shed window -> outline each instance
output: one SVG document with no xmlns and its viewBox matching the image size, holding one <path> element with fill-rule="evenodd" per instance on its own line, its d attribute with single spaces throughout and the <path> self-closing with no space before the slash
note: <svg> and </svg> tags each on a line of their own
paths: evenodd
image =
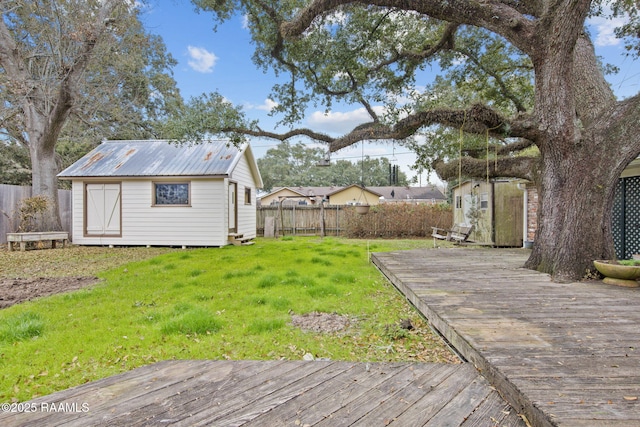
<svg viewBox="0 0 640 427">
<path fill-rule="evenodd" d="M 186 206 L 190 205 L 190 187 L 189 183 L 154 183 L 154 200 L 152 204 L 157 205 Z"/>
<path fill-rule="evenodd" d="M 245 187 L 244 194 L 244 203 L 247 205 L 251 205 L 252 203 L 252 194 L 251 188 L 247 187 Z"/>
<path fill-rule="evenodd" d="M 488 193 L 482 193 L 480 196 L 480 209 L 484 210 L 488 209 L 489 205 L 489 200 Z"/>
<path fill-rule="evenodd" d="M 455 208 L 457 209 L 461 209 L 462 207 L 462 200 L 461 196 L 455 196 Z"/>
</svg>

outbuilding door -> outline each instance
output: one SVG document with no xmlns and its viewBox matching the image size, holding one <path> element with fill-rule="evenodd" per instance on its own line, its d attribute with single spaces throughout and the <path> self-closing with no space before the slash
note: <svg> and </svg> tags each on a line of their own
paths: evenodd
<svg viewBox="0 0 640 427">
<path fill-rule="evenodd" d="M 121 236 L 121 183 L 103 183 L 101 184 L 86 184 L 85 191 L 85 235 L 90 236 Z"/>
</svg>

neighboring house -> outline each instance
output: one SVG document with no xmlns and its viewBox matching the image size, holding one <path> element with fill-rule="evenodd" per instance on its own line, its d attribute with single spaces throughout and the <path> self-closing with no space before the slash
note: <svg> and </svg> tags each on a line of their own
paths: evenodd
<svg viewBox="0 0 640 427">
<path fill-rule="evenodd" d="M 346 187 L 333 186 L 327 187 L 288 187 L 276 188 L 271 192 L 259 198 L 261 206 L 273 205 L 281 203 L 287 205 L 312 205 L 323 201 L 330 205 L 378 205 L 381 194 L 374 191 L 369 187 L 364 188 L 356 184 Z"/>
<path fill-rule="evenodd" d="M 445 203 L 447 200 L 446 196 L 438 189 L 434 186 L 419 187 L 397 186 L 385 186 L 383 187 L 367 187 L 371 190 L 381 194 L 382 196 L 381 203 L 399 203 L 434 204 Z"/>
<path fill-rule="evenodd" d="M 275 188 L 273 191 L 259 197 L 259 203 L 261 206 L 274 205 L 282 203 L 288 205 L 296 204 L 297 205 L 309 205 L 314 204 L 322 200 L 325 195 L 330 191 L 333 191 L 334 187 L 283 187 L 279 188 Z"/>
<path fill-rule="evenodd" d="M 355 184 L 347 187 L 338 188 L 327 195 L 328 205 L 371 205 L 369 206 L 379 205 L 381 194 L 373 191 L 371 187 L 363 187 Z"/>
<path fill-rule="evenodd" d="M 502 247 L 522 247 L 524 243 L 524 225 L 527 220 L 524 214 L 525 210 L 525 181 L 519 180 L 504 180 L 478 181 L 473 180 L 464 182 L 453 188 L 453 206 L 454 224 L 473 225 L 474 230 L 468 239 L 476 243 Z"/>
<path fill-rule="evenodd" d="M 176 144 L 161 140 L 105 141 L 71 166 L 60 173 L 58 178 L 72 180 L 73 207 L 73 244 L 86 245 L 222 246 L 256 237 L 256 191 L 263 185 L 256 161 L 249 145 L 237 148 L 226 141 L 214 141 L 198 144 Z"/>
<path fill-rule="evenodd" d="M 347 187 L 334 186 L 330 187 L 288 187 L 276 188 L 271 192 L 260 197 L 260 202 L 262 206 L 283 202 L 283 204 L 304 204 L 311 205 L 323 200 L 331 205 L 352 205 L 363 204 L 376 205 L 382 203 L 402 202 L 407 203 L 419 203 L 432 204 L 446 202 L 446 197 L 436 188 L 432 186 L 426 187 L 402 187 L 398 186 L 380 187 L 362 187 L 358 185 L 352 185 Z"/>
</svg>

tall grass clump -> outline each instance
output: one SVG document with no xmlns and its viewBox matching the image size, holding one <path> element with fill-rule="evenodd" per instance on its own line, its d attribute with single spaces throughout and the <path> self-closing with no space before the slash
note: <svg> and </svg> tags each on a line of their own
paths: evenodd
<svg viewBox="0 0 640 427">
<path fill-rule="evenodd" d="M 4 319 L 0 323 L 0 342 L 10 344 L 40 336 L 44 329 L 44 322 L 41 316 L 37 313 L 26 311 Z"/>
<path fill-rule="evenodd" d="M 222 329 L 223 325 L 221 320 L 217 318 L 210 312 L 200 308 L 188 308 L 190 309 L 178 311 L 178 315 L 167 321 L 162 326 L 160 331 L 164 334 L 208 334 L 216 332 Z"/>
</svg>

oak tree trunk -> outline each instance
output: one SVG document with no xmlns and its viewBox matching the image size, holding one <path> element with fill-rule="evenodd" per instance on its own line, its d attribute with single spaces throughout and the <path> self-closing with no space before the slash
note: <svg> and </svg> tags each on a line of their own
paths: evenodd
<svg viewBox="0 0 640 427">
<path fill-rule="evenodd" d="M 536 233 L 534 249 L 525 266 L 552 274 L 555 281 L 569 281 L 581 278 L 593 268 L 591 260 L 598 259 L 610 259 L 615 257 L 611 228 L 611 216 L 614 193 L 619 175 L 618 159 L 612 157 L 604 158 L 593 155 L 585 155 L 580 158 L 574 156 L 570 159 L 545 159 L 542 182 L 539 187 L 538 229 Z"/>
<path fill-rule="evenodd" d="M 541 154 L 540 172 L 537 184 L 539 193 L 538 224 L 534 247 L 526 267 L 552 274 L 555 281 L 568 281 L 580 279 L 593 268 L 592 260 L 615 258 L 612 233 L 611 219 L 615 189 L 622 171 L 638 154 L 638 114 L 640 110 L 637 98 L 617 103 L 603 75 L 589 39 L 583 34 L 578 36 L 573 45 L 546 39 L 541 42 L 540 54 L 534 61 L 536 72 L 536 102 L 535 115 L 539 124 L 539 138 L 536 142 Z M 563 27 L 558 23 L 553 28 Z"/>
<path fill-rule="evenodd" d="M 55 151 L 54 148 L 44 147 L 36 142 L 30 145 L 30 154 L 32 165 L 32 194 L 45 196 L 48 202 L 47 207 L 47 211 L 37 226 L 37 231 L 58 231 L 62 230 L 62 226 L 59 211 L 59 203 L 57 186 L 58 182 L 57 176 L 57 167 Z"/>
</svg>

